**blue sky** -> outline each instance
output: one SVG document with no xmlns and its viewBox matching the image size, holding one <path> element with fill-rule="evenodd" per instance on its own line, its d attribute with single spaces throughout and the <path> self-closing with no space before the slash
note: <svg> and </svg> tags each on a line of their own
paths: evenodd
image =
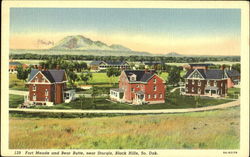
<svg viewBox="0 0 250 157">
<path fill-rule="evenodd" d="M 156 8 L 11 8 L 10 13 L 10 30 L 11 34 L 26 34 L 39 32 L 42 33 L 78 32 L 82 34 L 86 32 L 94 32 L 97 34 L 110 34 L 115 33 L 130 34 L 138 34 L 148 36 L 165 36 L 174 40 L 176 38 L 206 37 L 215 38 L 219 37 L 232 38 L 240 38 L 240 9 L 186 9 Z"/>
</svg>

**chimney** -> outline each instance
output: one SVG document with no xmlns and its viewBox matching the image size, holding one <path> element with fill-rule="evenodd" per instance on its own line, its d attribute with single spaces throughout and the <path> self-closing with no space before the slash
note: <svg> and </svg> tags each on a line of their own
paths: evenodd
<svg viewBox="0 0 250 157">
<path fill-rule="evenodd" d="M 56 68 L 58 70 L 60 70 L 60 65 L 57 65 Z"/>
<path fill-rule="evenodd" d="M 222 69 L 224 72 L 225 66 L 223 64 L 221 67 L 221 71 Z"/>
</svg>

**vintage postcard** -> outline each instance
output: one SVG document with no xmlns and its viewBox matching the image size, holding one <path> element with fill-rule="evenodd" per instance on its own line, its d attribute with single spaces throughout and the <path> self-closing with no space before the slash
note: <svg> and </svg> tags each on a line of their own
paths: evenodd
<svg viewBox="0 0 250 157">
<path fill-rule="evenodd" d="M 107 156 L 111 157 L 140 156 L 162 157 L 167 156 L 175 157 L 180 156 L 214 156 L 247 157 L 249 153 L 249 12 L 248 2 L 238 1 L 185 1 L 179 2 L 165 1 L 36 1 L 3 1 L 2 15 L 1 72 L 1 156 L 75 156 L 98 157 Z"/>
</svg>

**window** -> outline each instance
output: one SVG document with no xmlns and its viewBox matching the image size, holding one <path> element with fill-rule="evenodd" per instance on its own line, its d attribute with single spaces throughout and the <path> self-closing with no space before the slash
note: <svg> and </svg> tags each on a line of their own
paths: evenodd
<svg viewBox="0 0 250 157">
<path fill-rule="evenodd" d="M 139 88 L 139 85 L 136 85 L 137 88 Z"/>
<path fill-rule="evenodd" d="M 198 81 L 198 86 L 202 85 L 201 84 L 201 81 L 199 79 Z"/>
<path fill-rule="evenodd" d="M 157 87 L 155 85 L 153 90 L 156 91 L 157 89 Z"/>
<path fill-rule="evenodd" d="M 193 79 L 192 82 L 193 86 L 195 82 L 194 81 Z"/>
<path fill-rule="evenodd" d="M 152 98 L 151 97 L 150 93 L 149 95 L 148 93 L 148 99 Z"/>
<path fill-rule="evenodd" d="M 159 94 L 159 98 L 162 98 L 162 94 Z"/>
<path fill-rule="evenodd" d="M 207 80 L 207 86 L 210 86 L 210 82 L 211 81 Z"/>
<path fill-rule="evenodd" d="M 45 101 L 48 101 L 48 97 L 45 97 Z"/>
<path fill-rule="evenodd" d="M 45 78 L 43 76 L 42 81 L 43 82 L 45 82 Z"/>
<path fill-rule="evenodd" d="M 201 92 L 201 89 L 199 87 L 198 89 L 198 94 L 202 93 Z"/>
<path fill-rule="evenodd" d="M 156 94 L 154 94 L 154 99 L 156 99 Z"/>
<path fill-rule="evenodd" d="M 38 78 L 36 76 L 35 78 L 35 82 L 38 82 Z"/>
<path fill-rule="evenodd" d="M 131 78 L 131 81 L 135 81 L 135 77 L 133 75 Z"/>
<path fill-rule="evenodd" d="M 131 88 L 131 91 L 134 92 L 134 88 Z"/>
<path fill-rule="evenodd" d="M 154 83 L 156 83 L 156 78 L 154 78 Z"/>
<path fill-rule="evenodd" d="M 192 92 L 194 92 L 194 87 L 192 87 Z"/>
<path fill-rule="evenodd" d="M 46 88 L 45 92 L 45 96 L 48 96 L 48 90 Z"/>
<path fill-rule="evenodd" d="M 188 87 L 187 86 L 185 90 L 186 90 L 187 93 L 188 91 Z"/>
<path fill-rule="evenodd" d="M 33 101 L 36 101 L 36 96 L 34 92 L 33 97 Z"/>
<path fill-rule="evenodd" d="M 33 85 L 33 91 L 36 91 L 36 87 L 37 86 Z"/>
<path fill-rule="evenodd" d="M 214 81 L 214 85 L 216 88 L 217 84 L 217 81 Z"/>
</svg>

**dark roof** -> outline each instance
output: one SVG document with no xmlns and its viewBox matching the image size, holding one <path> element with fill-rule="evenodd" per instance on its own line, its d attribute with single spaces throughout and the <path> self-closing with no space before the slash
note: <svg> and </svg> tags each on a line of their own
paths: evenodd
<svg viewBox="0 0 250 157">
<path fill-rule="evenodd" d="M 221 79 L 225 78 L 225 74 L 224 76 L 225 72 L 223 70 L 213 69 L 206 69 L 208 70 L 204 69 L 190 69 L 186 74 L 184 77 L 185 78 L 189 77 L 190 74 L 195 70 L 196 70 L 206 79 Z"/>
<path fill-rule="evenodd" d="M 112 66 L 119 65 L 123 65 L 128 63 L 124 61 L 107 61 L 106 63 L 109 65 L 114 65 Z"/>
<path fill-rule="evenodd" d="M 89 64 L 92 65 L 98 65 L 104 61 L 93 61 Z"/>
<path fill-rule="evenodd" d="M 240 76 L 240 73 L 236 70 L 226 70 L 226 72 L 229 78 L 230 77 L 236 77 Z"/>
<path fill-rule="evenodd" d="M 9 62 L 9 65 L 23 65 L 19 62 Z"/>
<path fill-rule="evenodd" d="M 130 77 L 128 76 L 135 74 L 136 76 L 136 81 L 146 82 L 156 73 L 153 71 L 147 71 L 147 72 L 144 70 L 126 70 L 124 71 L 129 81 L 130 81 Z"/>
<path fill-rule="evenodd" d="M 188 64 L 191 66 L 211 66 L 215 64 L 213 64 L 207 63 L 209 64 Z"/>
<path fill-rule="evenodd" d="M 57 82 L 62 82 L 64 78 L 65 72 L 64 70 L 47 70 L 45 71 L 46 70 L 40 72 L 52 83 Z M 40 71 L 37 69 L 32 69 L 29 77 L 29 81 Z"/>
</svg>

